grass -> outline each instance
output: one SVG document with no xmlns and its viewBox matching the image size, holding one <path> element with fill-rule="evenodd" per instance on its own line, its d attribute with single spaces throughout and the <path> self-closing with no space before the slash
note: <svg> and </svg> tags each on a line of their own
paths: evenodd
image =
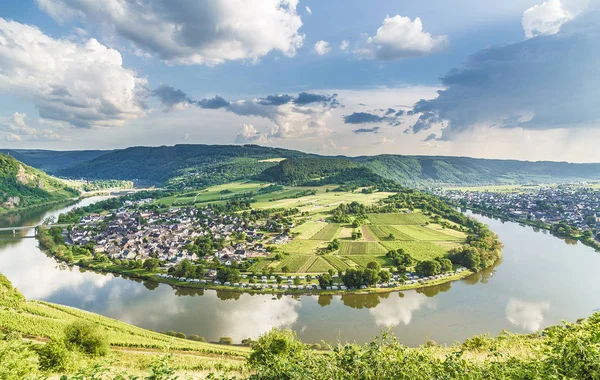
<svg viewBox="0 0 600 380">
<path fill-rule="evenodd" d="M 335 271 L 335 267 L 333 266 L 321 256 L 315 256 L 316 260 L 312 263 L 307 271 L 307 272 L 312 273 L 322 273 L 326 272 L 330 269 L 334 269 Z"/>
<path fill-rule="evenodd" d="M 292 255 L 284 258 L 275 268 L 275 272 L 281 272 L 283 267 L 287 267 L 289 270 L 289 272 L 296 273 L 303 273 L 307 272 L 309 268 L 318 256 L 302 255 Z"/>
<path fill-rule="evenodd" d="M 412 241 L 396 241 L 392 242 L 382 242 L 381 244 L 388 250 L 396 250 L 401 248 L 405 250 L 410 256 L 419 261 L 429 260 L 444 256 L 446 255 L 449 248 L 430 242 L 426 242 L 422 241 L 418 242 Z"/>
<path fill-rule="evenodd" d="M 313 235 L 319 231 L 328 224 L 324 222 L 313 221 L 315 222 L 307 222 L 296 227 L 291 230 L 292 233 L 298 233 L 297 239 L 310 239 Z"/>
<path fill-rule="evenodd" d="M 377 240 L 382 241 L 405 240 L 414 240 L 414 238 L 406 234 L 401 232 L 397 229 L 392 226 L 378 225 L 368 225 L 364 227 L 366 227 L 370 235 L 376 238 Z M 389 238 L 390 234 L 393 234 L 394 238 Z"/>
<path fill-rule="evenodd" d="M 281 252 L 291 254 L 317 254 L 317 249 L 325 244 L 325 242 L 318 240 L 309 240 L 295 239 L 290 242 L 284 245 L 276 246 Z"/>
<path fill-rule="evenodd" d="M 355 242 L 341 241 L 340 246 L 339 255 L 381 255 L 387 253 L 387 251 L 380 243 L 376 242 Z"/>
<path fill-rule="evenodd" d="M 377 225 L 422 225 L 428 222 L 429 218 L 423 214 L 419 212 L 415 212 L 411 213 L 399 213 L 377 214 L 368 214 L 368 218 L 371 223 Z"/>
<path fill-rule="evenodd" d="M 311 237 L 312 240 L 319 240 L 330 241 L 336 238 L 337 234 L 340 232 L 341 228 L 339 224 L 332 224 L 332 223 L 325 226 Z"/>
<path fill-rule="evenodd" d="M 413 225 L 398 225 L 393 227 L 400 232 L 399 233 L 407 235 L 413 238 L 413 240 L 426 241 L 442 241 L 463 240 L 463 237 L 454 236 L 445 233 L 440 230 L 436 230 L 425 227 Z"/>
<path fill-rule="evenodd" d="M 332 266 L 337 270 L 341 270 L 344 271 L 351 268 L 351 266 L 349 265 L 339 257 L 334 255 L 325 255 L 321 257 L 325 260 Z"/>
<path fill-rule="evenodd" d="M 366 268 L 370 262 L 375 262 L 379 263 L 383 267 L 390 266 L 394 265 L 393 264 L 390 259 L 384 256 L 361 255 L 354 255 L 347 258 L 352 261 L 361 267 Z"/>
<path fill-rule="evenodd" d="M 264 269 L 267 269 L 270 265 L 274 263 L 273 261 L 269 260 L 262 260 L 253 264 L 253 265 L 248 268 L 249 271 L 254 272 L 260 272 Z"/>
</svg>

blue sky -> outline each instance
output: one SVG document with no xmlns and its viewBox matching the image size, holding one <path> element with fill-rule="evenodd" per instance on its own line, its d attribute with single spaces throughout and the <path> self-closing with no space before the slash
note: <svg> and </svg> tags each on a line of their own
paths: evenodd
<svg viewBox="0 0 600 380">
<path fill-rule="evenodd" d="M 580 49 L 579 63 L 594 62 L 599 54 L 588 46 L 597 33 L 588 20 L 597 21 L 597 0 L 512 0 L 485 3 L 474 0 L 389 1 L 309 0 L 207 0 L 203 2 L 184 0 L 147 0 L 135 3 L 123 0 L 4 0 L 0 13 L 0 145 L 9 148 L 77 149 L 120 148 L 135 145 L 170 145 L 180 143 L 256 143 L 322 153 L 355 155 L 385 153 L 477 156 L 537 160 L 600 161 L 590 142 L 597 138 L 598 115 L 592 111 L 598 94 L 597 70 L 556 57 L 552 70 L 544 70 L 544 57 L 559 49 Z M 289 95 L 289 101 L 275 105 L 262 100 L 273 94 Z M 299 93 L 322 95 L 309 103 L 299 101 Z M 363 123 L 359 118 L 344 118 L 355 113 L 378 115 Z M 551 90 L 569 88 L 565 94 L 543 97 Z M 219 106 L 206 106 L 206 99 L 223 98 Z"/>
</svg>

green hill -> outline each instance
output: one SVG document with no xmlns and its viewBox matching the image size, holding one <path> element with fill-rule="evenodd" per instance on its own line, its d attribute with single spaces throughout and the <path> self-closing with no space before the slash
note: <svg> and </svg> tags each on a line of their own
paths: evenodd
<svg viewBox="0 0 600 380">
<path fill-rule="evenodd" d="M 52 202 L 64 201 L 79 195 L 78 191 L 71 188 L 61 181 L 49 176 L 41 171 L 26 165 L 7 155 L 0 154 L 0 212 L 34 206 Z"/>
<path fill-rule="evenodd" d="M 346 169 L 365 167 L 385 178 L 409 186 L 520 184 L 600 180 L 600 163 L 580 164 L 542 161 L 536 162 L 509 160 L 480 159 L 463 157 L 383 155 L 352 157 L 327 157 L 291 150 L 250 145 L 177 145 L 154 147 L 133 147 L 119 150 L 103 151 L 70 151 L 12 150 L 8 151 L 16 158 L 30 165 L 56 175 L 72 178 L 136 180 L 153 184 L 168 183 L 178 187 L 194 187 L 217 184 L 256 177 L 280 179 L 287 183 L 298 183 L 317 178 L 323 173 L 330 177 L 344 172 L 349 173 Z M 293 168 L 281 165 L 275 168 L 278 159 L 302 158 L 314 161 L 294 162 Z"/>
</svg>

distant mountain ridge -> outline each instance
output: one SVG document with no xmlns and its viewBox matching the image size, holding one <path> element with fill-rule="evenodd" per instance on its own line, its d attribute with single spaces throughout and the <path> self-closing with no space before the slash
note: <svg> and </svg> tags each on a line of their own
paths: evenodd
<svg viewBox="0 0 600 380">
<path fill-rule="evenodd" d="M 165 183 L 182 187 L 200 186 L 242 179 L 255 178 L 288 184 L 305 182 L 308 177 L 330 176 L 339 175 L 345 169 L 363 167 L 382 177 L 413 187 L 448 185 L 477 185 L 585 181 L 600 180 L 600 163 L 580 164 L 542 161 L 538 162 L 460 157 L 386 155 L 352 157 L 338 156 L 324 156 L 292 150 L 251 145 L 202 145 L 198 144 L 152 147 L 133 147 L 124 149 L 104 151 L 74 151 L 4 150 L 25 163 L 55 175 L 72 178 L 137 180 L 160 184 Z M 292 160 L 279 162 L 282 158 Z M 363 170 L 358 172 L 369 175 Z"/>
<path fill-rule="evenodd" d="M 26 165 L 12 157 L 8 155 L 0 154 L 0 212 L 34 206 L 52 202 L 56 202 L 70 199 L 79 195 L 78 191 L 68 186 L 63 182 L 52 177 L 39 170 Z"/>
</svg>

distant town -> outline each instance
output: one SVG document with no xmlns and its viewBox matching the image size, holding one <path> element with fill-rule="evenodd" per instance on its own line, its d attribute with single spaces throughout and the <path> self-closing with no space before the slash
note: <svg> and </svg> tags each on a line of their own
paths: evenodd
<svg viewBox="0 0 600 380">
<path fill-rule="evenodd" d="M 582 184 L 566 184 L 555 186 L 525 186 L 507 190 L 499 189 L 482 190 L 440 189 L 433 192 L 456 205 L 481 211 L 516 221 L 527 222 L 544 226 L 567 226 L 596 241 L 600 241 L 600 188 Z"/>
</svg>

